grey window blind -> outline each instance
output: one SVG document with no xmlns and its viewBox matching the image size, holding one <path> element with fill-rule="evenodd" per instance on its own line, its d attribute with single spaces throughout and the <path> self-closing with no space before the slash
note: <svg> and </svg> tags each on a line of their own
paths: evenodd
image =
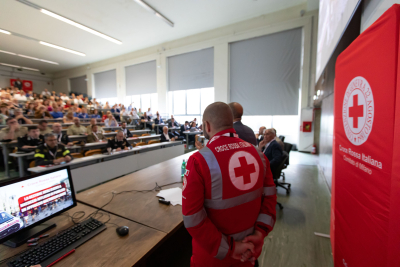
<svg viewBox="0 0 400 267">
<path fill-rule="evenodd" d="M 100 98 L 108 98 L 117 97 L 117 87 L 116 70 L 114 69 L 115 70 L 103 71 L 105 72 L 95 73 L 94 75 L 95 97 L 99 99 Z"/>
<path fill-rule="evenodd" d="M 236 42 L 230 44 L 230 98 L 231 102 L 239 102 L 244 107 L 244 115 L 298 115 L 298 110 L 300 82 L 302 39 L 302 28 L 294 29 L 242 41 Z"/>
<path fill-rule="evenodd" d="M 88 94 L 87 87 L 86 75 L 81 77 L 71 78 L 69 79 L 70 83 L 70 87 L 71 93 L 85 94 L 86 95 Z"/>
<path fill-rule="evenodd" d="M 169 91 L 173 91 L 214 87 L 214 49 L 212 48 L 202 50 L 179 55 L 168 57 L 168 77 Z"/>
<path fill-rule="evenodd" d="M 156 60 L 148 62 L 139 64 L 126 67 L 125 66 L 126 86 L 126 96 L 144 94 L 157 93 L 157 76 L 156 72 L 157 72 Z"/>
</svg>

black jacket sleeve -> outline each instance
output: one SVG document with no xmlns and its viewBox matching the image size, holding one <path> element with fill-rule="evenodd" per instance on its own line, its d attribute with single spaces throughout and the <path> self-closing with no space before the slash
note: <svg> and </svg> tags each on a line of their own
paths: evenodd
<svg viewBox="0 0 400 267">
<path fill-rule="evenodd" d="M 270 144 L 272 145 L 271 150 L 272 156 L 270 162 L 270 166 L 274 168 L 278 166 L 281 162 L 282 156 L 282 150 L 280 146 L 277 142 L 274 142 Z"/>
<path fill-rule="evenodd" d="M 129 138 L 133 136 L 131 132 L 130 133 L 129 129 L 127 129 L 127 137 Z"/>
</svg>

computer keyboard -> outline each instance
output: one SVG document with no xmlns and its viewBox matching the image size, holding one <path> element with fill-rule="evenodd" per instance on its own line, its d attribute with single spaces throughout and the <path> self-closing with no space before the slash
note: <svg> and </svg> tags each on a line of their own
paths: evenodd
<svg viewBox="0 0 400 267">
<path fill-rule="evenodd" d="M 7 263 L 8 267 L 22 267 L 40 264 L 42 267 L 46 267 L 56 262 L 75 249 L 107 228 L 104 224 L 93 218 L 90 218 L 77 224 L 70 228 L 59 233 L 55 236 L 25 252 Z"/>
</svg>

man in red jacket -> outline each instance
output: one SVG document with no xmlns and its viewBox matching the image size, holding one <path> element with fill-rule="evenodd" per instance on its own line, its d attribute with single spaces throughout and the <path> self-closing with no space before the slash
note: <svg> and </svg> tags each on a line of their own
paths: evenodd
<svg viewBox="0 0 400 267">
<path fill-rule="evenodd" d="M 252 266 L 261 253 L 264 239 L 273 228 L 276 217 L 276 189 L 270 169 L 268 159 L 251 144 L 239 139 L 233 128 L 232 112 L 227 104 L 220 102 L 216 102 L 207 107 L 203 116 L 203 131 L 206 138 L 210 140 L 207 145 L 191 156 L 188 161 L 182 190 L 183 198 L 183 214 L 185 226 L 192 237 L 193 253 L 191 260 L 191 265 L 196 267 L 225 266 Z"/>
</svg>

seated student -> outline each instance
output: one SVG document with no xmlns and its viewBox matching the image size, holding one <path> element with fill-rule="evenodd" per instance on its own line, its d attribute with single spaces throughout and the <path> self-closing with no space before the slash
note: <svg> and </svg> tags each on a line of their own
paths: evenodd
<svg viewBox="0 0 400 267">
<path fill-rule="evenodd" d="M 26 108 L 25 113 L 27 115 L 34 115 L 36 110 L 35 104 L 34 102 L 30 102 L 27 106 L 27 110 Z M 1 109 L 1 105 L 0 107 Z"/>
<path fill-rule="evenodd" d="M 100 142 L 106 141 L 107 139 L 103 134 L 101 130 L 98 130 L 98 126 L 95 124 L 91 125 L 90 124 L 91 130 L 90 134 L 88 134 L 87 139 L 87 143 Z"/>
<path fill-rule="evenodd" d="M 123 131 L 125 138 L 129 138 L 133 136 L 131 132 L 130 132 L 128 128 L 127 130 L 127 126 L 126 122 L 123 122 L 121 125 L 122 130 L 121 128 L 122 132 Z"/>
<path fill-rule="evenodd" d="M 28 128 L 28 134 L 22 137 L 18 137 L 18 151 L 25 152 L 29 152 L 34 151 L 37 147 L 38 146 L 43 144 L 44 142 L 44 136 L 40 134 L 40 132 L 37 126 L 31 126 L 29 127 Z"/>
<path fill-rule="evenodd" d="M 265 126 L 261 126 L 259 129 L 259 133 L 257 138 L 257 142 L 258 146 L 259 144 L 263 139 L 264 137 L 263 135 L 264 131 L 266 128 Z"/>
<path fill-rule="evenodd" d="M 273 175 L 277 170 L 277 168 L 281 162 L 283 152 L 281 147 L 275 139 L 275 133 L 273 129 L 267 129 L 263 131 L 264 138 L 259 144 L 259 149 L 268 159 L 270 163 L 270 167 Z"/>
<path fill-rule="evenodd" d="M 81 111 L 77 113 L 77 117 L 81 119 L 89 118 L 89 115 L 87 113 L 87 109 L 83 107 L 82 109 L 81 107 Z"/>
<path fill-rule="evenodd" d="M 160 142 L 164 142 L 175 141 L 175 136 L 174 138 L 173 134 L 168 132 L 168 128 L 169 127 L 165 126 L 163 128 L 163 133 L 162 133 L 160 138 Z"/>
<path fill-rule="evenodd" d="M 195 117 L 194 120 L 190 122 L 190 125 L 193 123 L 191 122 L 195 122 L 197 128 L 197 125 L 198 127 L 197 120 Z"/>
<path fill-rule="evenodd" d="M 179 127 L 179 125 L 171 115 L 171 120 L 168 124 L 169 129 L 170 128 L 175 127 Z M 173 134 L 172 135 L 177 138 L 181 135 L 176 131 L 175 131 L 171 133 Z"/>
<path fill-rule="evenodd" d="M 108 116 L 108 117 L 104 122 L 105 127 L 118 127 L 118 123 L 113 115 L 110 113 Z"/>
<path fill-rule="evenodd" d="M 108 143 L 107 148 L 111 148 L 111 149 L 116 151 L 127 150 L 132 147 L 126 139 L 125 139 L 123 131 L 120 130 L 115 137 L 109 140 L 108 139 Z"/>
<path fill-rule="evenodd" d="M 51 129 L 46 126 L 48 126 L 48 122 L 45 120 L 41 120 L 40 122 L 39 120 L 38 126 L 41 135 L 45 135 L 45 134 L 53 132 L 51 130 Z"/>
<path fill-rule="evenodd" d="M 73 144 L 66 133 L 65 135 L 62 131 L 62 127 L 60 123 L 54 123 L 52 127 L 53 132 L 56 136 L 58 143 L 61 143 L 68 146 L 72 146 Z"/>
<path fill-rule="evenodd" d="M 274 131 L 275 137 L 275 139 L 282 148 L 283 151 L 284 149 L 284 142 L 282 142 L 282 140 L 277 136 L 277 132 L 275 128 L 270 128 Z"/>
<path fill-rule="evenodd" d="M 154 122 L 153 126 L 157 124 L 164 124 L 164 122 L 162 118 L 161 118 L 159 114 L 157 114 L 157 116 L 154 121 L 155 123 Z M 158 128 L 159 130 L 158 131 L 160 132 L 155 134 L 160 134 L 162 133 L 162 129 L 159 127 Z"/>
<path fill-rule="evenodd" d="M 56 119 L 62 119 L 64 117 L 63 108 L 62 106 L 58 106 L 56 110 L 54 110 L 50 113 L 53 118 Z"/>
<path fill-rule="evenodd" d="M 19 124 L 23 125 L 24 124 L 33 124 L 33 122 L 29 119 L 25 118 L 21 109 L 16 109 L 14 110 L 14 114 L 15 115 L 11 116 L 17 120 Z"/>
<path fill-rule="evenodd" d="M 65 116 L 64 118 L 63 116 L 63 123 L 71 123 L 75 122 L 72 120 L 74 119 L 73 112 L 69 111 Z"/>
<path fill-rule="evenodd" d="M 74 117 L 74 124 L 68 127 L 67 132 L 68 135 L 87 135 L 87 128 L 80 124 L 80 119 L 76 117 Z"/>
<path fill-rule="evenodd" d="M 105 113 L 102 117 L 102 122 L 103 122 L 110 116 L 108 115 L 112 115 L 111 112 L 111 111 L 107 111 L 106 114 Z"/>
<path fill-rule="evenodd" d="M 34 118 L 39 119 L 43 118 L 44 119 L 52 118 L 51 114 L 48 112 L 46 107 L 44 106 L 40 106 L 36 112 L 35 113 Z"/>
<path fill-rule="evenodd" d="M 92 130 L 92 126 L 95 125 L 97 125 L 97 120 L 93 118 L 90 120 L 90 124 L 91 125 L 87 126 L 87 134 L 91 134 Z M 100 126 L 98 126 L 98 132 L 102 132 L 100 133 L 104 134 L 104 131 L 102 127 Z"/>
<path fill-rule="evenodd" d="M 149 120 L 151 120 L 153 118 L 153 114 L 150 107 L 149 109 L 148 107 L 147 115 Z"/>
<path fill-rule="evenodd" d="M 99 114 L 97 109 L 94 109 L 90 115 L 89 116 L 90 118 L 99 119 L 101 118 L 100 114 Z"/>
<path fill-rule="evenodd" d="M 190 130 L 190 126 L 188 120 L 187 122 L 186 120 L 184 125 L 182 124 L 180 128 L 180 136 L 184 137 L 185 138 L 186 138 L 186 134 L 185 136 L 184 132 Z"/>
<path fill-rule="evenodd" d="M 70 162 L 73 158 L 70 152 L 64 145 L 57 142 L 56 136 L 52 133 L 49 133 L 44 136 L 45 144 L 39 146 L 35 151 L 36 152 L 34 156 L 35 160 L 35 166 L 48 165 L 55 165 L 59 164 L 63 162 Z"/>
<path fill-rule="evenodd" d="M 143 124 L 143 129 L 148 128 L 151 130 L 152 130 L 152 125 L 147 123 L 149 121 L 151 121 L 148 116 L 146 112 L 145 111 L 141 117 L 141 121 Z"/>
<path fill-rule="evenodd" d="M 192 132 L 196 132 L 199 131 L 197 127 L 196 126 L 196 122 L 194 121 L 192 121 L 190 126 L 190 130 L 188 131 Z M 195 142 L 196 140 L 196 136 L 194 135 L 189 135 L 189 142 Z"/>
</svg>

